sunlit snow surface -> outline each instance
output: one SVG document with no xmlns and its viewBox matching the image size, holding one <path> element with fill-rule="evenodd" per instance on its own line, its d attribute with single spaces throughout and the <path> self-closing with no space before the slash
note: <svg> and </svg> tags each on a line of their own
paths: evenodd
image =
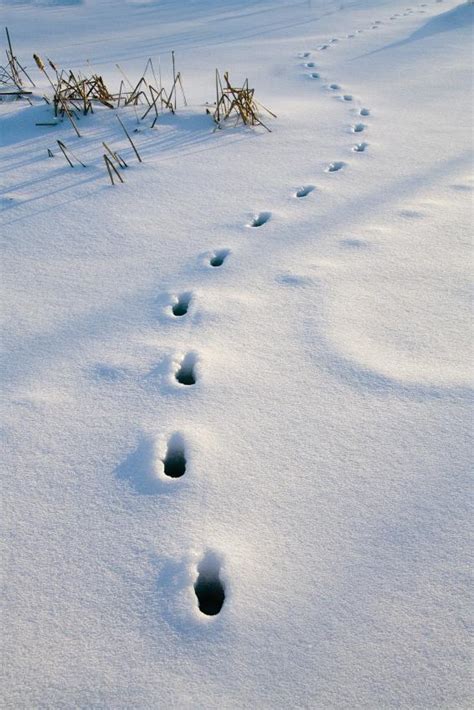
<svg viewBox="0 0 474 710">
<path fill-rule="evenodd" d="M 4 414 L 2 436 L 6 475 L 3 482 L 2 706 L 8 708 L 470 708 L 468 622 L 471 341 L 469 276 L 472 190 L 470 46 L 474 6 L 452 0 L 440 2 L 309 0 L 159 0 L 3 0 L 1 23 L 9 28 L 15 52 L 37 83 L 33 103 L 0 101 Z M 138 124 L 134 108 L 119 110 L 144 161 L 139 164 L 112 111 L 102 108 L 79 121 L 81 139 L 68 124 L 35 126 L 51 120 L 51 110 L 40 97 L 51 89 L 32 61 L 33 51 L 64 68 L 99 73 L 117 90 L 123 73 L 136 83 L 150 55 L 169 85 L 173 49 L 189 104 L 150 127 L 150 117 Z M 238 127 L 215 132 L 205 104 L 213 101 L 216 66 L 237 84 L 247 77 L 259 100 L 278 116 L 263 119 L 271 131 Z M 125 184 L 111 187 L 103 164 L 103 140 L 126 159 Z M 69 168 L 55 141 L 64 141 L 87 166 Z"/>
</svg>

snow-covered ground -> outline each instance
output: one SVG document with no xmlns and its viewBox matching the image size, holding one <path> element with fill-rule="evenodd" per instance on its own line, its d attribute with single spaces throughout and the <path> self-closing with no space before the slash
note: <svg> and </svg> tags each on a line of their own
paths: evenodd
<svg viewBox="0 0 474 710">
<path fill-rule="evenodd" d="M 3 512 L 2 708 L 469 708 L 472 700 L 468 632 L 470 401 L 469 251 L 472 191 L 470 46 L 474 6 L 457 0 L 346 0 L 3 0 L 1 23 L 9 27 L 15 50 L 38 84 L 33 102 L 1 102 L 2 305 L 5 385 Z M 104 108 L 80 120 L 81 139 L 66 121 L 56 127 L 34 125 L 50 120 L 51 110 L 39 99 L 49 86 L 32 61 L 33 51 L 63 67 L 99 72 L 116 88 L 121 80 L 116 63 L 136 82 L 150 56 L 170 83 L 170 50 L 175 50 L 188 102 L 151 129 L 149 117 L 138 126 L 133 108 L 119 110 L 145 162 L 139 165 L 112 111 Z M 228 128 L 215 132 L 204 102 L 213 101 L 216 66 L 237 83 L 248 77 L 258 99 L 278 115 L 264 120 L 271 129 Z M 194 588 L 198 576 L 220 578 L 226 596 L 221 612 L 211 617 L 200 612 Z M 102 158 L 104 139 L 129 162 L 124 185 L 110 186 Z M 179 479 L 163 475 L 168 448 L 183 452 L 187 469 Z M 58 137 L 88 166 L 70 169 L 56 145 Z M 175 376 L 183 360 L 193 368 L 195 385 L 180 384 Z M 171 309 L 179 299 L 188 311 L 175 317 Z M 269 218 L 261 227 L 249 226 L 259 213 Z"/>
</svg>

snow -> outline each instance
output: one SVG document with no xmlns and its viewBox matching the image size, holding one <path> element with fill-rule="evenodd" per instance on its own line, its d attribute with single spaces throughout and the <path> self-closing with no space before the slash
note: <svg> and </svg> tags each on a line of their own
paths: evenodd
<svg viewBox="0 0 474 710">
<path fill-rule="evenodd" d="M 33 51 L 67 68 L 98 71 L 117 88 L 121 77 L 116 65 L 137 81 L 150 55 L 170 84 L 170 50 L 175 50 L 188 102 L 150 128 L 148 117 L 132 135 L 144 162 L 139 165 L 112 111 L 104 109 L 80 120 L 81 139 L 66 121 L 55 127 L 35 126 L 52 115 L 44 102 L 0 102 L 2 149 L 2 309 L 4 402 L 2 437 L 6 474 L 3 481 L 2 705 L 7 708 L 467 708 L 471 706 L 469 616 L 471 411 L 469 241 L 472 212 L 471 74 L 468 60 L 474 6 L 454 0 L 407 5 L 406 0 L 314 0 L 4 1 L 2 14 L 18 56 L 33 74 L 38 98 L 49 88 L 31 60 Z M 214 67 L 227 71 L 236 83 L 248 76 L 258 100 L 278 115 L 264 120 L 271 130 L 228 127 L 215 133 L 204 103 L 214 99 Z M 201 613 L 194 587 L 198 577 L 223 586 L 226 598 L 219 614 Z M 103 140 L 127 159 L 123 185 L 110 186 L 103 162 Z M 163 464 L 170 452 L 185 453 L 185 474 L 170 478 Z M 56 146 L 59 138 L 88 166 L 70 168 Z M 184 363 L 192 369 L 195 384 L 181 384 L 175 376 Z M 134 109 L 119 110 L 130 131 L 137 127 Z M 172 314 L 178 301 L 188 306 L 185 315 Z"/>
</svg>

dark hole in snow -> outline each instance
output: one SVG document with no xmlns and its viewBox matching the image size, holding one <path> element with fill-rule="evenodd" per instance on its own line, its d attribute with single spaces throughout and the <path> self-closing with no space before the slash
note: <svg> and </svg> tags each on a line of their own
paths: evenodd
<svg viewBox="0 0 474 710">
<path fill-rule="evenodd" d="M 179 317 L 187 314 L 190 301 L 190 294 L 183 294 L 178 297 L 178 302 L 173 305 L 172 310 L 173 314 Z"/>
<path fill-rule="evenodd" d="M 345 163 L 341 161 L 337 162 L 334 162 L 330 164 L 327 168 L 328 172 L 335 172 L 340 170 L 344 167 Z"/>
<path fill-rule="evenodd" d="M 198 601 L 199 609 L 203 614 L 211 616 L 217 615 L 221 610 L 225 600 L 225 589 L 219 577 L 220 567 L 220 562 L 214 553 L 207 553 L 198 566 L 198 576 L 194 588 Z"/>
<path fill-rule="evenodd" d="M 296 191 L 296 197 L 300 198 L 305 197 L 309 194 L 314 190 L 314 186 L 310 185 L 302 187 Z"/>
<path fill-rule="evenodd" d="M 366 108 L 362 108 L 359 112 L 360 115 L 363 116 L 369 116 L 370 114 L 370 110 Z"/>
<path fill-rule="evenodd" d="M 365 127 L 364 124 L 360 123 L 355 125 L 354 124 L 353 131 L 354 133 L 363 132 Z"/>
<path fill-rule="evenodd" d="M 329 87 L 332 90 L 339 90 L 341 88 L 339 84 L 333 83 L 334 84 L 330 84 Z"/>
<path fill-rule="evenodd" d="M 194 370 L 196 362 L 196 357 L 192 354 L 188 354 L 183 360 L 180 367 L 176 373 L 175 377 L 177 381 L 181 384 L 186 385 L 193 385 L 196 383 L 196 379 Z"/>
<path fill-rule="evenodd" d="M 178 478 L 183 476 L 186 470 L 186 460 L 185 456 L 184 443 L 180 434 L 174 434 L 169 441 L 167 452 L 163 462 L 165 475 L 172 478 Z"/>
<path fill-rule="evenodd" d="M 216 252 L 210 261 L 210 265 L 214 267 L 221 267 L 224 262 L 229 253 L 229 252 L 225 250 L 221 250 L 221 251 Z"/>
<path fill-rule="evenodd" d="M 252 227 L 259 227 L 265 224 L 269 220 L 271 216 L 271 212 L 262 212 L 260 213 L 254 217 L 250 225 Z"/>
</svg>

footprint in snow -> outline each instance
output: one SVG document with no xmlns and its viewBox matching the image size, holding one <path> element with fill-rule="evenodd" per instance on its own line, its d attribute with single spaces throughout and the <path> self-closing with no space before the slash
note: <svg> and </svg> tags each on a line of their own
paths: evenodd
<svg viewBox="0 0 474 710">
<path fill-rule="evenodd" d="M 340 246 L 344 249 L 351 250 L 356 250 L 369 249 L 371 244 L 368 241 L 354 238 L 347 238 L 339 242 Z"/>
<path fill-rule="evenodd" d="M 260 227 L 267 223 L 271 217 L 271 212 L 261 212 L 254 216 L 248 226 L 253 228 Z"/>
<path fill-rule="evenodd" d="M 346 94 L 341 97 L 343 101 L 348 102 L 354 101 L 353 100 L 353 96 L 351 95 Z"/>
<path fill-rule="evenodd" d="M 216 616 L 221 610 L 225 600 L 225 587 L 220 578 L 221 562 L 218 556 L 214 553 L 209 551 L 205 555 L 197 567 L 197 578 L 194 585 L 194 589 L 198 602 L 199 610 L 204 614 L 208 616 Z"/>
<path fill-rule="evenodd" d="M 424 219 L 425 215 L 421 212 L 414 210 L 410 210 L 406 209 L 408 210 L 401 210 L 397 213 L 402 217 L 408 219 L 416 220 L 420 220 Z"/>
<path fill-rule="evenodd" d="M 304 64 L 305 67 L 310 68 L 315 68 L 316 66 L 315 62 L 308 62 Z"/>
<path fill-rule="evenodd" d="M 366 108 L 361 108 L 358 115 L 366 117 L 370 115 L 370 110 Z"/>
<path fill-rule="evenodd" d="M 326 167 L 326 172 L 330 172 L 331 173 L 339 171 L 345 167 L 346 163 L 342 161 L 337 161 L 329 164 L 327 168 Z"/>
<path fill-rule="evenodd" d="M 368 146 L 368 144 L 364 142 L 362 142 L 356 145 L 351 149 L 355 152 L 364 152 Z"/>
<path fill-rule="evenodd" d="M 318 51 L 323 51 L 329 48 L 329 46 L 328 44 L 324 44 L 322 46 L 321 44 L 318 48 L 317 47 Z"/>
<path fill-rule="evenodd" d="M 188 353 L 183 359 L 175 373 L 175 378 L 181 385 L 188 386 L 196 385 L 196 374 L 195 370 L 197 362 L 197 358 L 195 353 Z"/>
<path fill-rule="evenodd" d="M 313 72 L 309 74 L 309 78 L 314 79 L 318 79 L 320 78 L 320 74 L 317 72 Z"/>
<path fill-rule="evenodd" d="M 214 267 L 218 267 L 222 266 L 224 262 L 229 255 L 231 250 L 226 249 L 216 250 L 210 260 L 210 266 Z"/>
<path fill-rule="evenodd" d="M 279 274 L 275 277 L 275 281 L 280 284 L 285 286 L 292 287 L 303 287 L 310 286 L 314 285 L 312 280 L 308 277 L 299 275 L 289 272 L 286 272 Z"/>
<path fill-rule="evenodd" d="M 181 317 L 187 314 L 191 299 L 191 293 L 184 293 L 176 297 L 175 302 L 172 307 L 172 311 L 173 315 L 177 317 Z"/>
<path fill-rule="evenodd" d="M 300 188 L 296 191 L 295 196 L 298 198 L 302 198 L 307 196 L 315 189 L 313 185 L 308 185 Z"/>
<path fill-rule="evenodd" d="M 353 125 L 351 129 L 353 133 L 360 133 L 364 131 L 365 130 L 365 126 L 363 123 L 359 123 L 354 125 Z"/>
<path fill-rule="evenodd" d="M 162 460 L 164 475 L 174 479 L 182 477 L 186 471 L 186 460 L 184 440 L 180 433 L 175 433 L 169 440 L 165 456 Z"/>
<path fill-rule="evenodd" d="M 342 87 L 338 84 L 334 83 L 331 84 L 327 87 L 332 90 L 340 90 L 341 88 Z"/>
<path fill-rule="evenodd" d="M 298 58 L 306 58 L 310 57 L 311 53 L 309 52 L 301 52 L 298 54 Z"/>
</svg>

